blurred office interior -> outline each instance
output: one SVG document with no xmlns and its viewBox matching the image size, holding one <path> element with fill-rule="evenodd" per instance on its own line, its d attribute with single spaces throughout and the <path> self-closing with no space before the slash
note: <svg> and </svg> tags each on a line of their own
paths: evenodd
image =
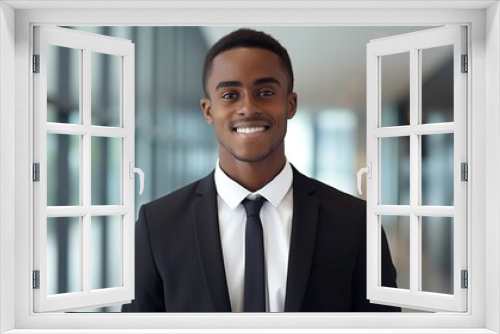
<svg viewBox="0 0 500 334">
<path fill-rule="evenodd" d="M 137 214 L 141 205 L 181 187 L 204 176 L 212 171 L 217 160 L 217 144 L 211 127 L 205 123 L 198 102 L 202 96 L 201 75 L 204 54 L 218 38 L 239 27 L 162 26 L 158 27 L 82 26 L 74 29 L 131 40 L 135 45 L 135 165 L 145 172 L 144 194 L 135 196 Z M 268 32 L 280 41 L 289 51 L 295 71 L 295 90 L 298 94 L 298 111 L 296 117 L 289 121 L 285 147 L 288 160 L 305 174 L 320 180 L 354 196 L 364 198 L 366 191 L 359 195 L 356 189 L 356 172 L 366 165 L 366 47 L 370 40 L 426 29 L 431 27 L 269 26 L 254 28 Z M 48 266 L 49 294 L 80 291 L 79 242 L 79 219 L 62 218 L 48 218 Z M 422 290 L 431 292 L 453 294 L 453 222 L 451 218 L 428 217 L 422 220 Z M 79 123 L 79 50 L 48 46 L 48 122 Z M 422 123 L 453 122 L 453 53 L 449 46 L 422 54 Z M 79 137 L 49 134 L 47 138 L 48 184 L 47 205 L 79 205 Z M 422 205 L 453 205 L 453 138 L 453 134 L 422 136 Z M 120 216 L 97 216 L 92 218 L 92 289 L 115 287 L 120 285 Z M 120 123 L 120 60 L 116 56 L 93 53 L 92 58 L 92 125 L 114 126 Z M 409 58 L 407 53 L 382 57 L 382 126 L 409 125 Z M 120 139 L 95 136 L 92 140 L 92 204 L 111 205 L 120 203 Z M 382 138 L 381 165 L 382 204 L 409 205 L 409 137 Z M 387 232 L 394 261 L 398 271 L 399 288 L 409 289 L 409 217 L 383 216 L 381 222 Z M 120 305 L 86 311 L 120 311 Z"/>
</svg>

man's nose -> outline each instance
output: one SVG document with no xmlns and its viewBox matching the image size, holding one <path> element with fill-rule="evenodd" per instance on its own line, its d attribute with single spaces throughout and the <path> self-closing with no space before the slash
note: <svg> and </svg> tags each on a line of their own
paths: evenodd
<svg viewBox="0 0 500 334">
<path fill-rule="evenodd" d="M 241 99 L 241 104 L 239 109 L 238 111 L 240 115 L 250 116 L 256 113 L 260 113 L 261 111 L 257 102 L 250 94 L 245 94 L 242 100 Z"/>
</svg>

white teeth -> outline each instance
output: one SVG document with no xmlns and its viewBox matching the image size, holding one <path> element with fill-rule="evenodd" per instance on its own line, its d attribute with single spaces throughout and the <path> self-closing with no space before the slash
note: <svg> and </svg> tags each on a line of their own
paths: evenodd
<svg viewBox="0 0 500 334">
<path fill-rule="evenodd" d="M 265 129 L 265 127 L 245 127 L 243 128 L 238 128 L 235 130 L 239 133 L 252 133 L 262 131 L 266 130 Z"/>
</svg>

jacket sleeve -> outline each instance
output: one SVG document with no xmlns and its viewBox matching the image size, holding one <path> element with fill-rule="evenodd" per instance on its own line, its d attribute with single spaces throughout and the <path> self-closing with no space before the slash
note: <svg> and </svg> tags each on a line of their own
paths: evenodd
<svg viewBox="0 0 500 334">
<path fill-rule="evenodd" d="M 140 210 L 139 217 L 135 229 L 135 299 L 129 304 L 122 305 L 122 312 L 165 312 L 165 308 L 163 288 L 163 283 L 158 271 L 155 263 L 151 246 L 149 226 L 147 218 L 146 207 L 143 205 Z"/>
<path fill-rule="evenodd" d="M 360 251 L 355 272 L 355 277 L 354 292 L 355 298 L 353 307 L 353 311 L 360 312 L 399 312 L 402 310 L 398 307 L 389 306 L 378 304 L 370 303 L 366 296 L 367 282 L 367 275 L 366 268 L 367 266 L 366 233 L 365 233 L 361 243 Z M 381 256 L 382 260 L 382 286 L 389 287 L 397 287 L 396 279 L 397 277 L 396 270 L 393 264 L 385 232 L 382 227 L 381 239 L 382 252 Z"/>
</svg>

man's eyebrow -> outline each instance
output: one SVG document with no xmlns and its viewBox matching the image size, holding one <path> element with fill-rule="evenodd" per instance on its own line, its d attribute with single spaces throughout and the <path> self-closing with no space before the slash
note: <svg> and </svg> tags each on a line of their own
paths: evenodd
<svg viewBox="0 0 500 334">
<path fill-rule="evenodd" d="M 254 85 L 258 85 L 270 83 L 277 84 L 278 86 L 282 86 L 281 85 L 280 81 L 273 77 L 264 77 L 266 78 L 261 78 L 254 81 Z"/>
<path fill-rule="evenodd" d="M 265 78 L 260 78 L 254 81 L 254 83 L 253 83 L 255 86 L 269 83 L 276 84 L 281 87 L 281 85 L 280 81 L 273 77 L 263 77 Z M 217 90 L 221 88 L 232 87 L 241 87 L 244 85 L 239 81 L 222 81 L 217 84 L 217 85 L 215 89 Z"/>
<path fill-rule="evenodd" d="M 241 82 L 237 81 L 223 81 L 218 83 L 215 89 L 217 90 L 221 88 L 230 87 L 241 87 L 243 86 Z"/>
</svg>

